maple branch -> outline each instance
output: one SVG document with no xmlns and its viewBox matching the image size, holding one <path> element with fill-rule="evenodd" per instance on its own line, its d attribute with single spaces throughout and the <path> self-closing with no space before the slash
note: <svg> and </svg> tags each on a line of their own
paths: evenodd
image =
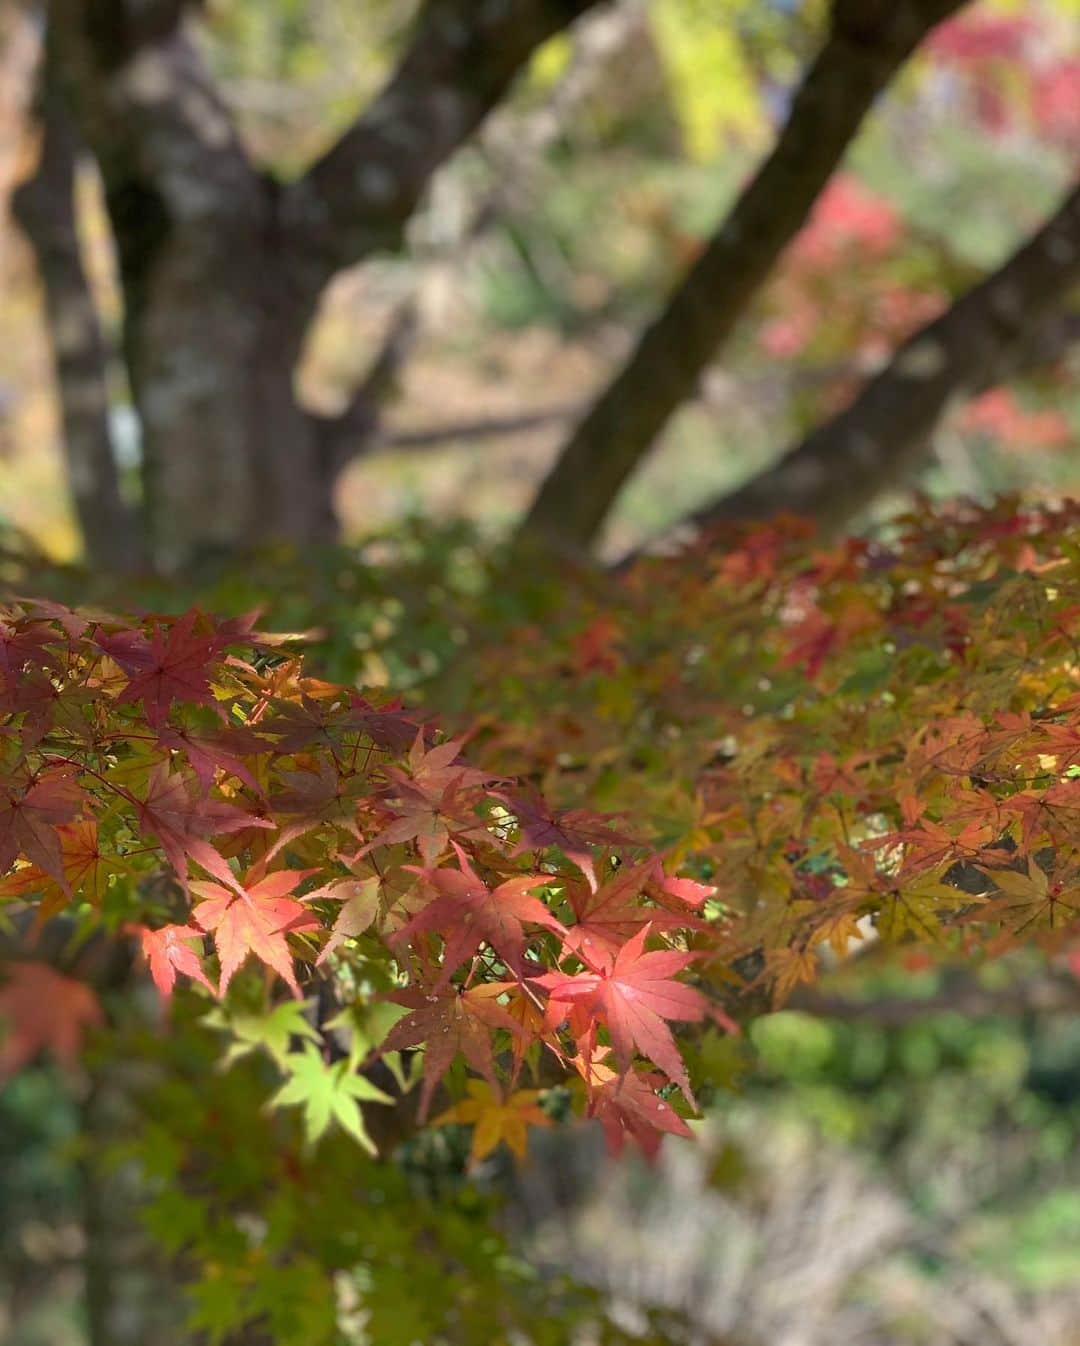
<svg viewBox="0 0 1080 1346">
<path fill-rule="evenodd" d="M 698 511 L 689 522 L 704 525 L 762 518 L 788 510 L 810 515 L 828 527 L 843 525 L 885 488 L 905 481 L 926 456 L 934 428 L 954 401 L 974 396 L 1046 359 L 1058 358 L 1064 346 L 1078 337 L 1075 315 L 1061 312 L 1071 288 L 1080 282 L 1080 185 L 1069 194 L 1055 215 L 997 271 L 989 276 L 908 340 L 844 411 L 816 429 L 771 468 L 741 488 Z"/>
<path fill-rule="evenodd" d="M 573 434 L 537 496 L 521 528 L 570 553 L 589 547 L 624 484 L 674 412 L 687 400 L 786 247 L 806 221 L 815 202 L 857 132 L 878 94 L 930 29 L 965 3 L 957 0 L 837 0 L 827 40 L 803 80 L 776 146 L 653 325 L 646 330 L 628 361 Z"/>
<path fill-rule="evenodd" d="M 534 52 L 548 39 L 567 27 L 601 0 L 425 0 L 410 45 L 396 72 L 368 109 L 302 179 L 286 190 L 282 202 L 283 216 L 299 241 L 317 260 L 322 279 L 378 250 L 398 248 L 406 225 L 434 172 L 479 126 L 500 101 Z"/>
<path fill-rule="evenodd" d="M 477 441 L 529 433 L 536 430 L 567 423 L 580 409 L 579 405 L 570 404 L 499 416 L 449 423 L 414 429 L 388 430 L 380 441 L 380 447 L 395 449 L 420 450 L 436 448 L 453 441 Z"/>
<path fill-rule="evenodd" d="M 605 69 L 611 56 L 646 17 L 636 6 L 585 13 L 575 30 L 573 54 L 565 71 L 541 106 L 526 116 L 497 115 L 486 126 L 480 150 L 491 162 L 492 185 L 469 209 L 468 216 L 448 250 L 438 246 L 428 258 L 425 249 L 417 249 L 421 276 L 410 299 L 405 300 L 393 318 L 382 350 L 341 416 L 315 419 L 324 470 L 330 483 L 353 458 L 378 449 L 428 449 L 453 440 L 497 438 L 568 420 L 581 411 L 575 407 L 434 426 L 428 429 L 394 431 L 383 428 L 380 410 L 417 338 L 426 271 L 461 270 L 471 248 L 501 215 L 521 175 L 553 147 L 595 88 L 599 72 Z"/>
<path fill-rule="evenodd" d="M 312 416 L 319 449 L 320 469 L 326 481 L 332 484 L 348 463 L 368 450 L 378 436 L 382 406 L 394 390 L 402 367 L 415 345 L 419 330 L 419 315 L 414 300 L 409 298 L 402 303 L 392 316 L 384 340 L 368 372 L 354 392 L 343 412 L 333 417 Z"/>
<path fill-rule="evenodd" d="M 37 106 L 42 131 L 37 173 L 18 189 L 13 199 L 13 213 L 33 247 L 42 284 L 56 371 L 68 478 L 87 553 L 94 564 L 117 570 L 131 569 L 143 559 L 135 518 L 122 499 L 110 430 L 106 346 L 81 253 L 74 198 L 78 145 L 57 85 L 53 39 L 49 39 L 41 70 Z"/>
</svg>

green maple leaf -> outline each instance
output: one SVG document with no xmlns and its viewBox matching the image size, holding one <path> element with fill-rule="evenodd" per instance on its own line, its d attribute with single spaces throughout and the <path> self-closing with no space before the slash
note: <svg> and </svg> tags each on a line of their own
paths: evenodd
<svg viewBox="0 0 1080 1346">
<path fill-rule="evenodd" d="M 314 1045 L 307 1043 L 303 1052 L 289 1054 L 285 1063 L 292 1077 L 270 1100 L 270 1107 L 298 1105 L 303 1107 L 305 1130 L 309 1143 L 317 1142 L 333 1120 L 374 1156 L 375 1147 L 365 1128 L 359 1100 L 390 1104 L 394 1101 L 365 1077 L 352 1072 L 348 1059 L 327 1066 Z"/>
<path fill-rule="evenodd" d="M 230 1066 L 236 1061 L 258 1049 L 265 1049 L 282 1068 L 287 1066 L 292 1038 L 300 1038 L 311 1043 L 321 1043 L 321 1036 L 304 1015 L 315 1003 L 309 999 L 301 1001 L 292 1000 L 283 1002 L 264 1013 L 233 1012 L 228 1014 L 216 1009 L 203 1018 L 207 1024 L 227 1031 L 233 1039 L 223 1059 L 223 1067 Z"/>
</svg>

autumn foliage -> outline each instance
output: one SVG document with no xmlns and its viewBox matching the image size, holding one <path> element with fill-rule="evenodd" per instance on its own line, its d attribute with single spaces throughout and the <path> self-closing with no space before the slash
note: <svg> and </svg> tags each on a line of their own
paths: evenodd
<svg viewBox="0 0 1080 1346">
<path fill-rule="evenodd" d="M 460 670 L 475 736 L 467 752 L 386 696 L 330 684 L 310 675 L 284 639 L 199 613 L 128 621 L 31 600 L 8 604 L 0 628 L 3 709 L 2 894 L 23 944 L 0 992 L 0 1008 L 11 1023 L 2 1064 L 13 1071 L 45 1047 L 70 1060 L 81 1032 L 102 1018 L 93 993 L 35 959 L 36 932 L 53 917 L 68 919 L 78 941 L 93 931 L 136 943 L 163 999 L 185 983 L 235 1035 L 234 985 L 263 988 L 269 1050 L 281 1077 L 276 1104 L 301 1106 L 311 1138 L 336 1124 L 369 1148 L 367 1108 L 396 1106 L 420 1122 L 472 1124 L 474 1158 L 505 1142 L 522 1153 L 528 1127 L 551 1123 L 543 1101 L 557 1085 L 620 1146 L 629 1137 L 652 1153 L 664 1132 L 688 1135 L 686 1117 L 711 1085 L 698 1043 L 832 970 L 861 966 L 896 945 L 945 961 L 993 958 L 1023 943 L 1067 959 L 1080 926 L 1080 659 L 1080 558 L 1075 507 L 1035 510 L 1005 505 L 900 519 L 883 538 L 817 548 L 801 523 L 782 521 L 673 560 L 644 561 L 619 580 L 568 599 L 544 629 L 519 625 L 481 678 Z"/>
<path fill-rule="evenodd" d="M 654 856 L 609 879 L 611 848 L 631 844 L 592 815 L 550 813 L 540 799 L 461 759 L 461 741 L 442 742 L 391 702 L 382 704 L 305 674 L 301 663 L 243 621 L 220 621 L 194 612 L 133 623 L 28 601 L 5 608 L 2 622 L 4 791 L 0 823 L 3 898 L 34 917 L 27 933 L 28 959 L 10 970 L 0 1005 L 13 1023 L 4 1061 L 12 1069 L 46 1046 L 70 1060 L 80 1028 L 101 1017 L 92 993 L 32 959 L 34 930 L 60 913 L 119 937 L 137 937 L 157 989 L 167 1000 L 181 979 L 220 999 L 241 974 L 282 985 L 298 999 L 322 983 L 351 1019 L 352 1051 L 333 1050 L 317 1016 L 293 1023 L 298 1050 L 282 1052 L 279 1103 L 303 1105 L 313 1138 L 335 1121 L 370 1146 L 358 1103 L 394 1101 L 364 1073 L 377 1059 L 389 1064 L 401 1092 L 418 1083 L 421 1121 L 449 1067 L 461 1056 L 486 1088 L 453 1113 L 477 1122 L 480 1154 L 492 1129 L 522 1152 L 525 1122 L 537 1120 L 536 1093 L 515 1089 L 524 1067 L 578 1080 L 584 1109 L 602 1116 L 614 1145 L 628 1132 L 651 1149 L 662 1130 L 688 1134 L 683 1118 L 653 1093 L 653 1084 L 691 1088 L 668 1023 L 703 1020 L 711 1010 L 707 995 L 678 980 L 707 950 L 701 907 L 713 889 L 670 879 Z M 521 1100 L 519 1125 L 497 1122 Z M 418 1074 L 400 1057 L 424 1049 Z"/>
</svg>

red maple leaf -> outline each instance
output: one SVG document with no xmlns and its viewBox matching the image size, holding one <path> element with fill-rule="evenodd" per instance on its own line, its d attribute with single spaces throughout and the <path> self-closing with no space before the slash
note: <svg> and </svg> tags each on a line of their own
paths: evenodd
<svg viewBox="0 0 1080 1346">
<path fill-rule="evenodd" d="M 581 886 L 567 885 L 568 898 L 575 914 L 575 924 L 568 929 L 564 937 L 565 949 L 576 953 L 589 965 L 595 967 L 609 965 L 628 940 L 651 922 L 654 930 L 683 927 L 687 924 L 687 917 L 674 917 L 643 905 L 640 899 L 648 883 L 663 872 L 658 857 L 651 857 L 638 865 L 622 867 L 609 882 L 593 892 L 582 891 Z"/>
<path fill-rule="evenodd" d="M 604 1062 L 609 1049 L 601 1048 L 588 1061 L 580 1055 L 573 1062 L 586 1083 L 589 1097 L 588 1115 L 600 1121 L 610 1151 L 617 1156 L 622 1152 L 628 1135 L 639 1145 L 648 1158 L 655 1158 L 664 1133 L 690 1138 L 692 1133 L 686 1121 L 654 1091 L 663 1081 L 663 1077 L 652 1073 L 630 1070 L 620 1074 Z"/>
<path fill-rule="evenodd" d="M 220 965 L 219 995 L 224 995 L 232 976 L 251 953 L 281 976 L 298 999 L 300 994 L 286 938 L 287 933 L 316 930 L 321 927 L 309 908 L 289 896 L 310 871 L 281 870 L 233 890 L 211 882 L 193 881 L 190 888 L 202 899 L 193 912 L 193 918 L 201 929 L 213 934 Z"/>
<path fill-rule="evenodd" d="M 694 1102 L 684 1065 L 666 1020 L 700 1022 L 709 1012 L 709 1002 L 700 991 L 671 979 L 692 962 L 697 955 L 671 950 L 645 952 L 645 944 L 651 929 L 646 925 L 621 948 L 609 968 L 570 975 L 556 971 L 532 979 L 549 992 L 548 1027 L 554 1027 L 569 1017 L 572 1031 L 580 1041 L 591 1047 L 598 1024 L 607 1026 L 618 1064 L 627 1070 L 636 1050 L 653 1062 Z"/>
<path fill-rule="evenodd" d="M 517 1038 L 523 1031 L 520 1025 L 495 999 L 502 987 L 482 985 L 465 991 L 445 985 L 437 990 L 416 986 L 390 997 L 394 1002 L 408 1007 L 411 1011 L 397 1022 L 378 1049 L 378 1055 L 424 1045 L 423 1080 L 420 1097 L 419 1120 L 426 1119 L 436 1087 L 456 1057 L 461 1054 L 472 1069 L 497 1089 L 491 1033 L 501 1028 Z"/>
<path fill-rule="evenodd" d="M 190 940 L 203 938 L 203 930 L 192 926 L 181 926 L 173 924 L 153 930 L 143 926 L 133 926 L 133 933 L 139 934 L 143 954 L 147 960 L 154 983 L 163 999 L 169 1000 L 174 988 L 177 974 L 181 972 L 213 992 L 213 988 L 204 971 L 198 954 L 190 945 Z"/>
<path fill-rule="evenodd" d="M 56 828 L 76 818 L 84 797 L 76 779 L 76 768 L 66 766 L 41 773 L 21 790 L 13 781 L 0 792 L 0 872 L 8 871 L 19 854 L 31 861 L 58 883 L 67 895 L 70 891 L 64 871 L 61 841 Z"/>
<path fill-rule="evenodd" d="M 529 892 L 550 882 L 550 876 L 532 874 L 512 877 L 491 890 L 473 869 L 466 854 L 457 843 L 452 843 L 461 868 L 415 869 L 438 895 L 394 936 L 395 941 L 408 942 L 424 931 L 432 931 L 444 939 L 442 976 L 444 980 L 473 955 L 482 943 L 487 943 L 516 974 L 524 975 L 523 959 L 526 942 L 523 921 L 563 934 L 563 926 L 540 900 Z"/>
<path fill-rule="evenodd" d="M 512 853 L 516 855 L 528 850 L 543 850 L 553 847 L 558 848 L 581 870 L 592 889 L 597 888 L 597 879 L 590 847 L 594 845 L 631 846 L 636 844 L 632 839 L 606 827 L 607 817 L 584 810 L 554 812 L 533 788 L 518 791 L 494 792 L 514 815 L 519 829 L 519 839 Z"/>
<path fill-rule="evenodd" d="M 222 642 L 213 626 L 194 609 L 175 620 L 166 633 L 160 625 L 153 625 L 149 639 L 141 631 L 131 630 L 97 636 L 97 645 L 129 675 L 129 682 L 118 697 L 118 704 L 141 700 L 148 723 L 156 729 L 166 725 L 173 701 L 208 706 L 223 715 L 221 704 L 212 695 L 209 684 L 209 665 L 220 650 Z"/>
<path fill-rule="evenodd" d="M 83 983 L 64 976 L 42 961 L 15 962 L 6 969 L 4 985 L 0 988 L 0 1012 L 9 1022 L 8 1031 L 0 1050 L 0 1077 L 9 1076 L 23 1068 L 42 1050 L 48 1050 L 65 1065 L 74 1064 L 86 1029 L 102 1022 L 104 1017 L 99 1002 L 91 989 Z"/>
<path fill-rule="evenodd" d="M 273 828 L 273 823 L 220 800 L 199 797 L 192 791 L 192 782 L 179 772 L 172 773 L 165 764 L 157 764 L 149 773 L 145 800 L 134 798 L 140 829 L 155 834 L 181 885 L 187 886 L 189 858 L 217 879 L 238 892 L 242 891 L 226 860 L 207 838 L 252 827 Z"/>
<path fill-rule="evenodd" d="M 409 754 L 409 772 L 385 765 L 382 771 L 392 788 L 393 807 L 389 810 L 391 820 L 358 854 L 364 854 L 378 847 L 416 841 L 425 865 L 432 865 L 446 847 L 449 835 L 448 823 L 475 827 L 476 822 L 459 799 L 462 792 L 492 779 L 491 774 L 470 767 L 459 760 L 462 740 L 454 740 L 426 750 L 422 732 L 418 732 Z"/>
</svg>

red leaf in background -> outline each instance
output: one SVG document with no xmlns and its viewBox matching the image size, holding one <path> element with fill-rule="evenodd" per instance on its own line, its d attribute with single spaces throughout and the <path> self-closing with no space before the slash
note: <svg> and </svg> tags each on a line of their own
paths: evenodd
<svg viewBox="0 0 1080 1346">
<path fill-rule="evenodd" d="M 57 882 L 65 892 L 69 892 L 68 881 L 64 873 L 61 840 L 56 830 L 59 825 L 70 823 L 76 816 L 85 796 L 76 781 L 77 772 L 72 766 L 41 773 L 25 790 L 12 789 L 13 781 L 0 794 L 0 871 L 6 872 L 20 854 L 31 861 Z"/>
<path fill-rule="evenodd" d="M 289 896 L 307 875 L 306 871 L 283 870 L 272 873 L 235 892 L 218 884 L 200 881 L 192 882 L 191 889 L 202 899 L 193 911 L 193 918 L 202 930 L 213 933 L 220 964 L 219 995 L 223 996 L 233 975 L 251 953 L 280 975 L 298 999 L 300 993 L 286 939 L 287 933 L 320 929 L 319 922 L 308 908 Z"/>
<path fill-rule="evenodd" d="M 205 974 L 199 956 L 187 941 L 194 939 L 202 940 L 204 931 L 192 926 L 168 925 L 156 930 L 140 926 L 134 927 L 134 932 L 139 934 L 143 953 L 147 960 L 154 983 L 163 999 L 169 1000 L 174 988 L 177 974 L 182 973 L 196 981 L 210 991 L 214 989 Z"/>
<path fill-rule="evenodd" d="M 442 963 L 442 980 L 446 980 L 485 942 L 494 949 L 506 965 L 519 975 L 524 974 L 523 959 L 526 940 L 523 921 L 563 934 L 563 927 L 542 902 L 529 891 L 550 883 L 550 876 L 534 875 L 514 876 L 491 891 L 473 869 L 461 847 L 453 843 L 461 869 L 416 869 L 424 881 L 436 890 L 437 896 L 394 936 L 394 940 L 404 942 L 427 930 L 442 936 L 445 942 Z"/>
<path fill-rule="evenodd" d="M 651 931 L 645 926 L 621 948 L 609 969 L 570 976 L 560 972 L 547 973 L 532 979 L 549 992 L 548 1025 L 552 1026 L 569 1016 L 573 1033 L 590 1044 L 596 1024 L 606 1024 L 618 1063 L 624 1070 L 630 1065 L 635 1049 L 662 1069 L 693 1105 L 693 1097 L 684 1065 L 666 1020 L 700 1022 L 709 1011 L 709 1001 L 700 991 L 671 979 L 695 960 L 696 954 L 669 950 L 645 952 L 645 941 Z"/>
<path fill-rule="evenodd" d="M 10 1076 L 29 1064 L 40 1051 L 49 1050 L 62 1064 L 71 1065 L 76 1060 L 86 1030 L 102 1022 L 104 1018 L 99 1002 L 91 989 L 83 983 L 64 976 L 41 961 L 12 962 L 4 971 L 5 980 L 0 989 L 0 1014 L 9 1021 L 7 1034 L 0 1046 L 0 1077 Z"/>
<path fill-rule="evenodd" d="M 618 647 L 622 634 L 620 626 L 607 614 L 599 617 L 572 640 L 571 645 L 575 669 L 581 674 L 597 671 L 611 676 L 618 671 L 621 659 Z"/>
</svg>

